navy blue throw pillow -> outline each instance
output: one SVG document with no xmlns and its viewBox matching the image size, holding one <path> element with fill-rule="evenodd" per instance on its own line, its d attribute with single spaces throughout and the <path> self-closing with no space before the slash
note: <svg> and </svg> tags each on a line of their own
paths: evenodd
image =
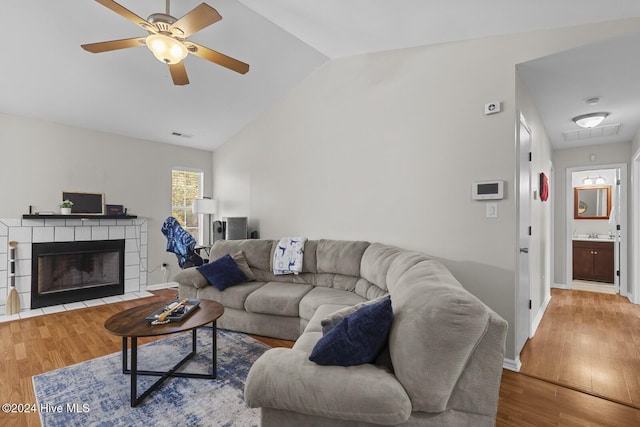
<svg viewBox="0 0 640 427">
<path fill-rule="evenodd" d="M 229 254 L 228 254 L 212 262 L 203 265 L 196 268 L 212 285 L 221 291 L 231 286 L 237 285 L 245 282 L 248 280 L 246 276 L 239 268 L 236 263 Z"/>
<path fill-rule="evenodd" d="M 352 366 L 373 362 L 387 343 L 389 331 L 393 320 L 393 314 L 391 300 L 387 298 L 376 304 L 366 305 L 355 312 L 346 317 L 318 341 L 308 359 L 320 365 Z"/>
</svg>

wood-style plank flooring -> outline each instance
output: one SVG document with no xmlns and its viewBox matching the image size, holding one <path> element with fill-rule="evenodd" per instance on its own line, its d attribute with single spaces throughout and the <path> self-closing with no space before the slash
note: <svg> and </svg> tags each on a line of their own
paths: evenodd
<svg viewBox="0 0 640 427">
<path fill-rule="evenodd" d="M 627 298 L 616 295 L 584 291 L 552 289 L 552 298 L 534 337 L 527 342 L 521 354 L 522 373 L 634 406 L 640 409 L 640 306 L 631 304 Z"/>
<path fill-rule="evenodd" d="M 44 372 L 120 351 L 121 338 L 108 334 L 103 327 L 104 321 L 113 314 L 136 305 L 161 300 L 169 300 L 175 298 L 175 290 L 154 291 L 155 296 L 147 298 L 9 322 L 0 324 L 0 403 L 35 403 L 31 377 Z M 510 371 L 504 370 L 496 426 L 537 426 L 607 426 L 616 427 L 640 425 L 640 410 L 619 404 Z M 38 414 L 20 415 L 0 413 L 0 426 L 40 426 Z M 260 337 L 254 337 L 272 346 L 290 347 L 293 342 Z M 152 339 L 140 339 L 141 343 Z M 547 357 L 547 364 L 553 360 Z"/>
</svg>

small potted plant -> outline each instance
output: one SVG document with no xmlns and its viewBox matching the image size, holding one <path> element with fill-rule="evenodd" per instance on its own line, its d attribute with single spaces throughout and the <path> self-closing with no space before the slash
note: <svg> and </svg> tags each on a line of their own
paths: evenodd
<svg viewBox="0 0 640 427">
<path fill-rule="evenodd" d="M 73 205 L 73 202 L 69 201 L 71 200 L 66 199 L 59 205 L 60 207 L 60 211 L 62 215 L 67 215 L 71 214 L 71 209 Z"/>
</svg>

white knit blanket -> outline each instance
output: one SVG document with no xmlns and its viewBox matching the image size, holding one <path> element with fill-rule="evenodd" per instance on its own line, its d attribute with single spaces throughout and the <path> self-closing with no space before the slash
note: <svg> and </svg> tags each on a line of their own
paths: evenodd
<svg viewBox="0 0 640 427">
<path fill-rule="evenodd" d="M 302 273 L 304 248 L 307 238 L 305 237 L 284 237 L 279 242 L 274 253 L 273 264 L 273 271 L 275 275 L 294 274 Z"/>
</svg>

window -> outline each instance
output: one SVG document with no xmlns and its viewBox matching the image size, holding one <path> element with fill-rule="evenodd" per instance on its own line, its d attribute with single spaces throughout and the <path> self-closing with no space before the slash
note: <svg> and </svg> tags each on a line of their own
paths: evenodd
<svg viewBox="0 0 640 427">
<path fill-rule="evenodd" d="M 192 200 L 195 198 L 202 198 L 203 186 L 203 171 L 183 169 L 172 169 L 172 216 L 176 218 L 182 227 L 192 235 L 201 243 L 203 239 L 202 230 L 199 219 L 200 215 L 192 213 Z"/>
</svg>

